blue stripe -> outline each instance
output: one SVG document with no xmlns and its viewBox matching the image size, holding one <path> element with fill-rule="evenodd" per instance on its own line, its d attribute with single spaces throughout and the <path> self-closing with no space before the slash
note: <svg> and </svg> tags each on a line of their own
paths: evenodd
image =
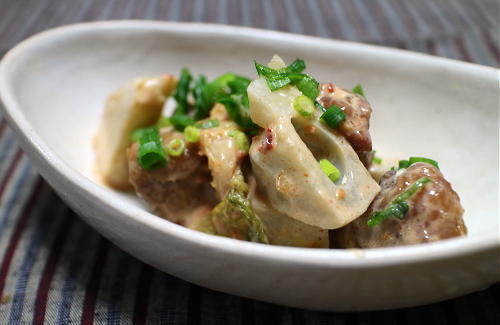
<svg viewBox="0 0 500 325">
<path fill-rule="evenodd" d="M 169 275 L 156 272 L 157 275 L 163 276 L 163 290 L 161 294 L 162 302 L 162 312 L 160 318 L 160 325 L 170 325 L 174 323 L 175 319 L 175 311 L 179 309 L 176 305 L 179 290 L 178 287 L 182 285 L 186 288 L 190 285 L 185 282 L 180 281 L 173 277 Z"/>
<path fill-rule="evenodd" d="M 477 63 L 486 65 L 495 66 L 496 64 L 496 60 L 489 49 L 486 46 L 485 41 L 482 41 L 482 37 L 476 33 L 468 33 L 466 37 L 463 38 L 465 43 L 469 43 L 474 50 L 473 53 L 475 53 L 470 55 L 475 59 Z"/>
<path fill-rule="evenodd" d="M 241 2 L 240 13 L 242 18 L 241 19 L 241 24 L 247 26 L 252 26 L 251 19 L 251 10 L 249 4 L 251 2 L 247 1 L 243 1 Z"/>
<path fill-rule="evenodd" d="M 311 14 L 313 19 L 311 20 L 314 22 L 316 34 L 319 36 L 324 37 L 331 37 L 331 35 L 326 27 L 325 20 L 322 12 L 319 7 L 319 4 L 314 4 L 316 5 L 311 5 L 307 6 Z"/>
<path fill-rule="evenodd" d="M 205 4 L 204 0 L 196 0 L 194 5 L 193 12 L 193 21 L 197 22 L 201 22 L 203 21 L 203 17 L 204 5 Z"/>
<path fill-rule="evenodd" d="M 461 54 L 460 54 L 451 38 L 448 38 L 441 40 L 441 42 L 446 51 L 446 55 L 447 57 L 459 60 L 463 60 L 463 58 Z"/>
<path fill-rule="evenodd" d="M 290 1 L 285 1 L 284 4 L 287 15 L 287 20 L 288 30 L 294 33 L 303 33 L 304 31 L 302 24 L 302 21 L 298 16 L 295 6 L 294 2 Z"/>
<path fill-rule="evenodd" d="M 134 7 L 134 1 L 129 1 L 124 11 L 122 18 L 126 19 L 130 19 L 132 15 Z M 138 3 L 136 2 L 135 2 L 136 4 Z"/>
<path fill-rule="evenodd" d="M 76 243 L 75 250 L 70 253 L 72 257 L 69 267 L 66 271 L 66 275 L 64 279 L 64 283 L 61 290 L 61 297 L 59 302 L 57 319 L 56 322 L 57 325 L 65 325 L 70 323 L 70 314 L 78 277 L 81 271 L 85 269 L 83 263 L 90 261 L 86 259 L 89 252 L 91 252 L 91 244 L 89 245 L 90 240 L 96 241 L 99 237 L 91 228 L 82 222 L 80 222 L 80 226 L 73 227 L 79 231 L 79 235 L 76 241 L 73 242 Z"/>
<path fill-rule="evenodd" d="M 382 27 L 380 24 L 380 29 L 378 23 L 371 10 L 365 3 L 361 3 L 355 0 L 351 0 L 354 8 L 359 13 L 366 25 L 371 36 L 371 39 L 367 40 L 366 39 L 363 41 L 369 41 L 384 42 L 385 38 L 382 31 Z M 375 4 L 376 7 L 379 4 Z"/>
<path fill-rule="evenodd" d="M 24 202 L 23 198 L 19 197 L 22 195 L 20 193 L 22 189 L 25 190 L 25 194 L 29 193 L 28 189 L 31 189 L 32 185 L 26 186 L 25 182 L 30 174 L 31 168 L 31 161 L 26 159 L 22 159 L 22 161 L 25 161 L 24 166 L 18 178 L 13 186 L 13 190 L 8 198 L 6 203 L 2 207 L 2 213 L 0 216 L 0 238 L 2 238 L 4 230 L 6 229 L 6 224 L 9 218 L 9 216 L 13 217 L 17 217 L 12 214 L 12 211 L 18 202 Z M 30 183 L 34 182 L 35 178 L 32 178 Z M 8 189 L 5 193 L 9 193 Z"/>
<path fill-rule="evenodd" d="M 474 18 L 473 20 L 470 15 L 466 14 L 464 11 L 463 5 L 459 4 L 454 1 L 450 1 L 450 6 L 454 8 L 456 10 L 454 10 L 457 14 L 457 16 L 460 16 L 467 24 L 469 29 L 477 30 L 478 26 L 476 22 L 474 22 Z"/>
<path fill-rule="evenodd" d="M 493 28 L 497 28 L 497 30 L 499 26 L 498 22 L 499 6 L 498 1 L 493 0 L 491 4 L 486 4 L 486 1 L 475 1 L 474 3 L 486 19 L 490 23 Z"/>
<path fill-rule="evenodd" d="M 423 39 L 418 39 L 408 42 L 408 48 L 409 50 L 421 52 L 426 53 L 425 44 L 424 45 L 425 40 Z"/>
<path fill-rule="evenodd" d="M 1 171 L 9 169 L 8 168 L 8 164 L 4 163 L 7 160 L 8 156 L 12 156 L 15 154 L 17 147 L 14 134 L 8 130 L 4 131 L 9 133 L 4 133 L 4 139 L 5 140 L 0 143 L 1 147 L 0 154 L 0 160 L 2 163 Z"/>
<path fill-rule="evenodd" d="M 445 14 L 436 5 L 433 1 L 425 1 L 421 2 L 424 3 L 427 7 L 433 14 L 436 18 L 439 24 L 444 28 L 444 32 L 448 34 L 453 34 L 455 31 L 455 26 L 447 19 Z"/>
<path fill-rule="evenodd" d="M 413 18 L 414 19 L 417 26 L 418 30 L 417 32 L 422 31 L 422 34 L 421 32 L 423 38 L 429 37 L 433 32 L 432 28 L 427 24 L 425 20 L 416 6 L 409 5 L 407 1 L 399 1 L 400 5 L 405 9 L 401 9 L 409 13 Z"/>
<path fill-rule="evenodd" d="M 217 23 L 226 24 L 228 23 L 228 17 L 227 0 L 219 0 L 218 3 L 218 7 L 216 19 Z"/>
<path fill-rule="evenodd" d="M 360 39 L 358 32 L 359 29 L 355 29 L 350 23 L 349 19 L 348 19 L 343 7 L 341 3 L 336 1 L 330 1 L 326 4 L 332 7 L 330 12 L 335 16 L 331 19 L 334 19 L 339 22 L 337 25 L 339 28 L 343 39 L 346 39 L 355 41 Z M 330 27 L 334 27 L 332 24 Z"/>
<path fill-rule="evenodd" d="M 270 1 L 265 0 L 261 0 L 261 4 L 263 7 L 265 24 L 265 28 L 270 29 L 275 29 L 277 28 L 276 21 L 276 16 L 275 16 L 273 7 Z"/>
<path fill-rule="evenodd" d="M 43 202 L 43 208 L 34 209 L 34 211 L 38 211 L 34 217 L 38 220 L 34 233 L 30 234 L 31 240 L 26 251 L 21 267 L 16 275 L 17 279 L 16 286 L 12 302 L 8 325 L 14 325 L 19 324 L 22 318 L 22 314 L 27 284 L 31 273 L 32 268 L 36 260 L 38 253 L 43 246 L 44 245 L 40 245 L 47 235 L 51 225 L 58 218 L 44 218 L 44 212 L 51 207 L 55 198 L 54 192 L 45 188 L 38 202 Z M 58 211 L 58 216 L 62 211 Z"/>
<path fill-rule="evenodd" d="M 16 1 L 12 4 L 11 2 L 9 9 L 10 10 L 3 10 L 2 12 L 3 16 L 1 20 L 0 21 L 0 31 L 3 31 L 8 26 L 12 24 L 11 18 L 16 18 L 18 13 L 19 5 L 19 4 L 24 3 L 21 1 Z"/>
<path fill-rule="evenodd" d="M 17 151 L 19 148 L 14 140 L 14 137 L 12 137 L 8 140 L 12 140 L 7 144 L 6 144 L 2 151 L 0 151 L 0 162 L 1 160 L 2 164 L 0 167 L 0 182 L 2 182 L 7 175 L 7 171 L 9 170 L 10 166 L 13 162 L 16 155 Z"/>
<path fill-rule="evenodd" d="M 158 3 L 155 1 L 149 1 L 146 8 L 144 18 L 147 19 L 154 19 L 155 13 L 156 9 L 157 11 Z"/>
<path fill-rule="evenodd" d="M 380 7 L 382 12 L 387 19 L 386 19 L 389 24 L 391 28 L 393 33 L 395 34 L 397 38 L 402 39 L 409 38 L 417 36 L 418 38 L 418 31 L 409 31 L 409 25 L 403 23 L 400 18 L 399 14 L 388 1 L 382 0 L 384 1 L 378 1 Z M 412 35 L 413 32 L 416 35 Z"/>
<path fill-rule="evenodd" d="M 31 33 L 35 23 L 41 18 L 46 16 L 41 14 L 49 5 L 46 0 L 40 0 L 35 2 L 38 7 L 36 7 L 32 4 L 30 7 L 31 13 L 22 22 L 22 24 L 18 24 L 20 28 L 16 29 L 17 33 L 11 35 L 13 36 L 11 39 L 12 42 L 16 42 L 24 38 Z"/>
<path fill-rule="evenodd" d="M 170 4 L 168 15 L 168 20 L 178 21 L 180 16 L 181 3 L 180 0 L 173 0 Z"/>
<path fill-rule="evenodd" d="M 78 22 L 82 20 L 90 9 L 93 4 L 93 1 L 89 0 L 85 1 L 84 1 L 82 5 L 79 9 L 76 14 L 73 18 L 74 21 Z"/>
<path fill-rule="evenodd" d="M 114 282 L 111 288 L 110 293 L 108 307 L 107 319 L 107 323 L 112 325 L 121 323 L 121 317 L 124 289 L 124 284 L 129 282 L 128 281 L 130 267 L 131 257 L 123 251 L 115 250 L 120 252 L 121 254 L 118 264 L 114 272 L 114 277 L 113 275 Z"/>
<path fill-rule="evenodd" d="M 100 11 L 99 15 L 95 18 L 97 18 L 97 20 L 102 20 L 109 19 L 110 15 L 111 15 L 112 9 L 114 6 L 115 0 L 108 0 L 105 5 Z"/>
</svg>

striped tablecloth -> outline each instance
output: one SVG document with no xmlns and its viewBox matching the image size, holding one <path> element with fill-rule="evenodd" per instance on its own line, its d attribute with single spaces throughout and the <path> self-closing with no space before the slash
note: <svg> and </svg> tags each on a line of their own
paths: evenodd
<svg viewBox="0 0 500 325">
<path fill-rule="evenodd" d="M 80 220 L 61 200 L 38 174 L 34 166 L 18 146 L 12 132 L 0 115 L 0 324 L 130 324 L 199 324 L 331 324 L 366 324 L 378 321 L 388 324 L 418 324 L 434 322 L 441 324 L 500 324 L 500 284 L 495 285 L 487 290 L 449 301 L 421 307 L 381 312 L 355 313 L 318 313 L 268 304 L 204 289 L 155 270 L 121 251 Z M 0 0 L 0 56 L 21 40 L 42 30 L 60 25 L 84 21 L 118 19 L 149 19 L 179 21 L 197 21 L 250 26 L 386 45 L 497 67 L 499 63 L 499 3 L 494 0 L 365 0 L 304 0 L 286 1 L 257 0 L 251 1 L 216 0 L 133 1 L 113 0 L 65 1 L 41 0 Z"/>
</svg>

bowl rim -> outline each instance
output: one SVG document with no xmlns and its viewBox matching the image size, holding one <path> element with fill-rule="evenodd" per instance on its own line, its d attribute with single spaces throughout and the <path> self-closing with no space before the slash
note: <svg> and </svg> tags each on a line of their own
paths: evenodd
<svg viewBox="0 0 500 325">
<path fill-rule="evenodd" d="M 500 249 L 500 239 L 497 231 L 481 236 L 453 238 L 431 243 L 395 247 L 364 249 L 317 249 L 266 245 L 210 235 L 183 227 L 154 215 L 144 209 L 127 202 L 113 199 L 113 195 L 105 188 L 70 167 L 55 152 L 54 153 L 26 119 L 16 98 L 10 80 L 9 67 L 21 56 L 28 55 L 40 45 L 70 34 L 122 29 L 139 30 L 154 30 L 168 32 L 189 34 L 205 32 L 221 35 L 235 35 L 285 41 L 292 43 L 304 42 L 311 44 L 323 43 L 334 48 L 343 48 L 355 51 L 373 51 L 386 55 L 411 57 L 416 60 L 431 60 L 451 68 L 461 69 L 476 74 L 498 74 L 498 69 L 410 51 L 348 41 L 338 40 L 246 27 L 199 23 L 170 22 L 135 20 L 119 20 L 121 21 L 88 22 L 57 27 L 34 35 L 21 42 L 5 54 L 0 64 L 0 97 L 3 102 L 4 115 L 17 135 L 32 147 L 34 155 L 51 171 L 62 176 L 65 182 L 83 190 L 81 194 L 88 196 L 95 202 L 107 206 L 114 213 L 126 216 L 145 227 L 207 249 L 218 250 L 229 255 L 243 255 L 259 259 L 304 265 L 340 268 L 372 268 L 426 262 L 436 260 L 460 257 Z"/>
</svg>

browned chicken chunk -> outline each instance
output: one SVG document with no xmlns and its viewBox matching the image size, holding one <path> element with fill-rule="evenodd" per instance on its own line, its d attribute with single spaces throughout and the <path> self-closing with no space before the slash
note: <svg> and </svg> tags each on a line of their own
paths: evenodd
<svg viewBox="0 0 500 325">
<path fill-rule="evenodd" d="M 346 138 L 357 153 L 364 152 L 372 150 L 372 143 L 369 131 L 369 121 L 372 111 L 371 107 L 364 97 L 341 88 L 331 83 L 321 85 L 320 89 L 321 91 L 318 100 L 325 108 L 335 105 L 342 109 L 346 116 L 345 120 L 340 125 L 338 129 L 342 135 Z"/>
<path fill-rule="evenodd" d="M 462 218 L 463 210 L 458 196 L 451 186 L 449 182 L 445 180 L 441 172 L 435 167 L 426 163 L 416 163 L 405 169 L 394 171 L 388 171 L 382 178 L 380 183 L 381 191 L 374 200 L 366 213 L 356 220 L 344 227 L 332 232 L 332 237 L 335 247 L 344 248 L 367 248 L 406 245 L 437 241 L 443 239 L 466 235 L 467 231 Z M 369 227 L 366 222 L 374 212 L 384 210 L 397 196 L 422 177 L 427 177 L 432 180 L 406 200 L 409 208 L 403 219 L 391 218 L 384 220 L 374 227 Z"/>
<path fill-rule="evenodd" d="M 137 164 L 138 143 L 134 143 L 128 150 L 129 172 L 130 181 L 138 195 L 144 199 L 151 207 L 155 214 L 174 222 L 190 228 L 196 228 L 201 217 L 209 213 L 216 204 L 217 200 L 215 191 L 210 184 L 212 178 L 208 167 L 207 158 L 200 154 L 200 149 L 198 144 L 187 143 L 184 153 L 179 157 L 169 157 L 169 163 L 164 167 L 149 172 Z M 167 143 L 176 138 L 183 138 L 182 134 L 171 132 L 161 132 L 163 143 Z"/>
</svg>

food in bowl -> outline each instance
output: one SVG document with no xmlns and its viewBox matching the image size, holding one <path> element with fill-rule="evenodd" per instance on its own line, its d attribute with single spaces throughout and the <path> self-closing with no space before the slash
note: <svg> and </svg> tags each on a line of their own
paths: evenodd
<svg viewBox="0 0 500 325">
<path fill-rule="evenodd" d="M 467 229 L 462 219 L 463 211 L 458 196 L 441 173 L 437 162 L 429 158 L 413 157 L 394 164 L 375 156 L 368 127 L 372 109 L 359 84 L 351 92 L 331 83 L 320 84 L 311 76 L 303 73 L 305 62 L 298 59 L 287 66 L 279 56 L 274 56 L 267 66 L 255 63 L 258 78 L 254 80 L 227 72 L 209 83 L 203 75 L 194 80 L 188 69 L 183 69 L 178 80 L 171 75 L 133 80 L 108 97 L 102 121 L 95 139 L 97 157 L 96 164 L 104 182 L 118 190 L 134 190 L 158 216 L 192 229 L 215 235 L 274 245 L 326 248 L 366 248 L 415 244 L 466 235 Z M 175 109 L 163 117 L 163 109 L 170 96 L 175 100 Z"/>
</svg>

